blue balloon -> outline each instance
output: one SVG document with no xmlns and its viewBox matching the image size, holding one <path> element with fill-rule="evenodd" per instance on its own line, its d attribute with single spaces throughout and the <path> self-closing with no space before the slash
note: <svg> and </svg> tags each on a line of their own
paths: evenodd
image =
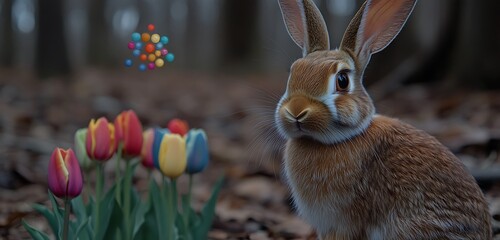
<svg viewBox="0 0 500 240">
<path fill-rule="evenodd" d="M 125 64 L 126 67 L 131 67 L 133 65 L 133 61 L 130 59 L 126 59 L 124 64 Z"/>
<path fill-rule="evenodd" d="M 168 62 L 173 62 L 175 58 L 174 54 L 172 53 L 168 53 L 165 58 Z"/>
<path fill-rule="evenodd" d="M 138 49 L 134 49 L 136 50 L 133 50 L 133 56 L 138 57 L 141 53 L 142 52 Z"/>
<path fill-rule="evenodd" d="M 137 42 L 139 42 L 141 40 L 141 36 L 140 33 L 136 32 L 134 32 L 131 37 L 132 39 L 132 41 Z"/>
<path fill-rule="evenodd" d="M 161 50 L 163 48 L 163 44 L 160 42 L 156 44 L 156 48 L 157 50 Z"/>
<path fill-rule="evenodd" d="M 145 64 L 140 64 L 139 66 L 139 70 L 142 71 L 146 71 L 147 68 Z"/>
<path fill-rule="evenodd" d="M 141 42 L 137 42 L 135 45 L 135 49 L 141 50 L 140 49 L 142 48 L 143 44 Z"/>
<path fill-rule="evenodd" d="M 168 44 L 169 40 L 169 38 L 167 36 L 163 36 L 160 38 L 160 42 L 165 45 L 166 44 Z"/>
</svg>

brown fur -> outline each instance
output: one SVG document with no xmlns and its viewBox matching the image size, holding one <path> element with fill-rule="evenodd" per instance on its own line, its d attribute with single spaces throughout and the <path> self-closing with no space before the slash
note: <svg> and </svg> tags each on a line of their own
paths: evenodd
<svg viewBox="0 0 500 240">
<path fill-rule="evenodd" d="M 352 199 L 343 203 L 339 214 L 344 215 L 354 230 L 354 235 L 340 236 L 333 232 L 324 234 L 322 239 L 367 239 L 367 230 L 385 223 L 391 213 L 396 217 L 387 228 L 391 229 L 393 239 L 424 239 L 437 238 L 442 239 L 448 236 L 460 236 L 469 239 L 491 239 L 490 218 L 485 201 L 479 188 L 472 177 L 467 172 L 462 163 L 433 137 L 397 120 L 378 115 L 364 133 L 348 141 L 332 145 L 324 145 L 308 138 L 290 139 L 287 144 L 285 164 L 289 172 L 289 181 L 297 186 L 297 195 L 309 204 L 326 199 L 341 197 Z M 449 222 L 454 227 L 442 228 L 426 221 L 430 219 Z"/>
<path fill-rule="evenodd" d="M 299 18 L 307 32 L 289 31 L 294 40 L 301 37 L 306 40 L 301 47 L 306 50 L 303 58 L 296 61 L 292 66 L 287 91 L 280 101 L 276 113 L 276 122 L 278 129 L 288 140 L 285 155 L 284 168 L 298 211 L 318 232 L 320 239 L 491 239 L 491 223 L 487 204 L 481 191 L 461 162 L 447 149 L 431 136 L 397 120 L 382 116 L 374 116 L 375 108 L 362 83 L 362 76 L 372 54 L 385 48 L 399 32 L 406 21 L 415 4 L 415 0 L 398 0 L 397 4 L 391 4 L 393 0 L 370 0 L 361 7 L 346 31 L 340 49 L 328 51 L 319 42 L 328 34 L 321 15 L 310 0 L 279 0 L 287 27 L 294 26 Z M 349 91 L 336 91 L 333 86 L 341 69 L 349 81 Z"/>
</svg>

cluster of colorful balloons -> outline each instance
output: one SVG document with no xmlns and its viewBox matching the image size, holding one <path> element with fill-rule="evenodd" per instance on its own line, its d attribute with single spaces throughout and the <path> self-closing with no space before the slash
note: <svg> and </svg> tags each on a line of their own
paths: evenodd
<svg viewBox="0 0 500 240">
<path fill-rule="evenodd" d="M 132 33 L 131 40 L 128 44 L 128 48 L 132 51 L 133 56 L 139 58 L 140 62 L 137 68 L 141 71 L 144 71 L 148 69 L 153 70 L 156 68 L 160 68 L 165 65 L 165 61 L 170 62 L 174 60 L 174 53 L 169 53 L 165 46 L 168 44 L 169 40 L 168 36 L 161 36 L 157 33 L 153 33 L 156 27 L 152 24 L 148 24 L 148 31 L 141 34 L 137 32 Z M 125 67 L 132 67 L 134 64 L 133 60 L 128 57 L 125 61 Z"/>
</svg>

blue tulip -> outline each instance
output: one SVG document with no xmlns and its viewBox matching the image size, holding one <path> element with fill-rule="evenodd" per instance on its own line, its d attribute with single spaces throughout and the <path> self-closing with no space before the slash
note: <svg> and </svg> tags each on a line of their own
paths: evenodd
<svg viewBox="0 0 500 240">
<path fill-rule="evenodd" d="M 206 134 L 203 130 L 199 129 L 193 129 L 188 132 L 186 141 L 187 155 L 188 155 L 186 172 L 189 174 L 193 174 L 198 173 L 204 170 L 208 164 L 209 158 L 209 153 Z"/>
<path fill-rule="evenodd" d="M 153 162 L 154 166 L 156 169 L 160 169 L 159 158 L 159 152 L 161 144 L 163 137 L 165 134 L 169 134 L 170 132 L 168 129 L 156 128 L 154 130 L 154 138 L 152 146 L 152 150 Z"/>
</svg>

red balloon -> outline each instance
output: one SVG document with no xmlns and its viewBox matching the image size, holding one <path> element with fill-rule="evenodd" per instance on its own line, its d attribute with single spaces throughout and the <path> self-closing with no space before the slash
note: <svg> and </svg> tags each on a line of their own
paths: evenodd
<svg viewBox="0 0 500 240">
<path fill-rule="evenodd" d="M 145 48 L 146 52 L 150 53 L 154 52 L 155 48 L 155 46 L 153 44 L 149 43 L 148 43 Z"/>
<path fill-rule="evenodd" d="M 147 30 L 151 32 L 155 30 L 155 26 L 153 24 L 149 24 L 147 28 L 149 29 Z"/>
</svg>

